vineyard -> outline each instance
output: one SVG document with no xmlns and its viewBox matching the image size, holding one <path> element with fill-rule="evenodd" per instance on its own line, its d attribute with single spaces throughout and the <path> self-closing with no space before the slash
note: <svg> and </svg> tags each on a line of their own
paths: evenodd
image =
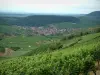
<svg viewBox="0 0 100 75">
<path fill-rule="evenodd" d="M 95 75 L 99 75 L 100 75 L 100 73 L 98 74 L 97 73 L 99 70 L 100 72 L 100 33 L 95 33 L 93 34 L 89 34 L 84 36 L 76 37 L 70 40 L 61 41 L 59 42 L 63 43 L 63 46 L 58 43 L 57 46 L 59 45 L 59 47 L 55 48 L 51 48 L 52 45 L 44 45 L 41 47 L 33 51 L 31 51 L 31 53 L 26 54 L 26 55 L 9 59 L 1 60 L 0 63 L 0 75 L 90 75 L 90 71 L 91 72 Z M 53 45 L 56 43 L 52 43 Z M 50 47 L 50 49 L 47 48 Z M 39 51 L 41 53 L 38 53 Z M 38 52 L 36 52 L 37 50 Z M 41 50 L 43 51 L 40 51 Z M 98 64 L 95 64 L 96 63 Z"/>
</svg>

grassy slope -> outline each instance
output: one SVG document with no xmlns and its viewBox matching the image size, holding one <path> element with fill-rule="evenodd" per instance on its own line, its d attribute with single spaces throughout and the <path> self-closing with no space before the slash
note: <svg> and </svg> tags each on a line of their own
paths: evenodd
<svg viewBox="0 0 100 75">
<path fill-rule="evenodd" d="M 4 25 L 0 25 L 0 33 L 12 33 L 17 32 L 21 32 L 21 30 L 18 30 L 20 29 L 16 26 Z"/>
<path fill-rule="evenodd" d="M 18 56 L 26 54 L 26 56 L 28 52 L 29 54 L 31 51 L 31 55 L 35 55 L 35 53 L 38 54 L 48 52 L 47 48 L 44 48 L 49 46 L 47 45 L 43 45 L 43 41 L 49 40 L 50 38 L 49 37 L 39 36 L 30 37 L 22 36 L 18 36 L 16 37 L 8 37 L 0 41 L 0 45 L 4 47 L 20 47 L 20 49 L 16 51 L 13 52 L 12 57 L 14 56 Z M 89 41 L 99 36 L 100 36 L 100 33 L 96 33 L 98 34 L 89 34 L 88 36 L 86 35 L 81 37 L 77 37 L 70 40 L 67 40 L 63 42 L 63 48 L 66 48 L 72 45 L 73 44 L 78 42 L 79 43 L 83 43 L 87 41 Z M 38 49 L 34 49 L 40 46 L 41 45 L 42 46 Z M 40 45 L 37 44 L 36 43 L 36 42 L 40 42 Z M 43 50 L 44 51 L 41 50 L 42 48 Z M 32 47 L 29 47 L 30 46 Z"/>
<path fill-rule="evenodd" d="M 42 42 L 43 40 L 47 41 L 46 40 L 48 41 L 50 39 L 43 36 L 39 36 L 31 37 L 17 36 L 19 37 L 12 37 L 6 38 L 1 41 L 0 40 L 0 45 L 7 47 L 18 47 L 22 48 L 17 51 L 13 52 L 12 56 L 18 56 L 26 54 L 27 56 L 28 51 L 30 53 L 31 51 L 31 55 L 39 54 L 44 53 L 42 54 L 48 53 L 48 51 L 46 47 L 47 47 L 49 46 L 44 44 L 44 46 Z M 74 50 L 75 47 L 77 48 L 77 46 L 79 46 L 85 43 L 86 42 L 90 41 L 96 38 L 99 38 L 100 37 L 100 33 L 95 33 L 97 34 L 91 34 L 80 37 L 76 37 L 70 40 L 67 40 L 63 42 L 63 49 L 62 50 L 58 50 L 56 51 L 61 51 L 61 53 L 64 49 L 64 51 L 67 50 L 71 51 Z M 36 42 L 38 42 L 41 41 L 41 45 L 37 45 Z M 71 45 L 75 43 L 76 46 L 71 46 Z M 40 46 L 40 48 L 38 49 L 34 49 L 38 47 Z M 30 46 L 32 47 L 29 47 Z M 45 49 L 47 50 L 44 50 Z"/>
<path fill-rule="evenodd" d="M 81 37 L 82 40 L 81 40 L 73 46 L 71 47 L 66 48 L 61 50 L 61 51 L 58 50 L 58 52 L 64 53 L 62 54 L 66 53 L 64 54 L 68 53 L 67 54 L 74 52 L 83 48 L 83 49 L 87 49 L 90 48 L 90 45 L 92 49 L 92 45 L 96 45 L 94 44 L 99 43 L 100 39 L 100 33 L 95 33 L 97 34 L 91 34 L 84 36 Z M 74 41 L 76 39 L 71 39 L 74 40 L 70 42 L 70 43 Z M 57 53 L 57 51 L 53 52 L 56 53 Z M 77 37 L 76 41 L 78 39 Z M 67 51 L 69 52 L 66 52 Z"/>
<path fill-rule="evenodd" d="M 13 30 L 12 31 L 13 28 L 11 26 L 7 25 L 0 25 L 0 32 L 3 33 L 7 33 L 7 32 L 11 33 Z"/>
<path fill-rule="evenodd" d="M 37 47 L 39 46 L 35 43 L 37 42 L 42 42 L 40 44 L 43 42 L 41 41 L 48 40 L 50 39 L 44 36 L 35 36 L 31 37 L 23 36 L 17 36 L 15 37 L 8 37 L 0 41 L 0 45 L 6 47 L 19 47 L 21 48 L 17 51 L 13 52 L 12 56 L 18 56 L 23 54 Z M 29 47 L 30 46 L 32 47 Z"/>
<path fill-rule="evenodd" d="M 66 40 L 62 42 L 63 43 L 63 51 L 65 49 L 67 50 L 68 49 L 69 50 L 69 48 L 72 48 L 73 47 L 73 45 L 80 45 L 81 44 L 90 41 L 96 38 L 99 38 L 100 37 L 100 33 L 96 33 L 96 34 L 89 34 L 89 35 L 86 35 L 81 37 L 75 37 L 76 38 L 70 39 L 70 40 Z M 48 45 L 41 45 L 39 49 L 35 49 L 35 50 L 30 51 L 29 53 L 31 54 L 28 54 L 28 55 L 35 55 L 35 54 L 46 53 L 48 52 L 48 48 L 45 47 L 50 47 Z M 51 52 L 53 51 L 51 50 Z M 59 42 L 59 39 L 58 39 Z M 76 46 L 76 47 L 78 47 Z M 41 50 L 41 49 L 43 49 Z M 62 49 L 61 50 L 62 51 Z M 44 49 L 45 49 L 45 50 Z M 72 51 L 72 50 L 71 50 Z M 27 55 L 27 54 L 26 55 Z"/>
<path fill-rule="evenodd" d="M 2 68 L 0 68 L 1 72 L 5 71 L 3 70 L 8 70 L 4 72 L 8 73 L 8 75 L 13 74 L 24 73 L 30 74 L 32 73 L 34 75 L 47 75 L 51 73 L 51 75 L 55 66 L 56 70 L 55 68 L 55 74 L 57 74 L 62 75 L 58 73 L 64 73 L 63 72 L 63 71 L 61 72 L 59 71 L 62 71 L 58 68 L 61 67 L 63 67 L 60 69 L 65 69 L 64 70 L 67 68 L 67 70 L 68 70 L 67 66 L 66 68 L 63 68 L 64 67 L 62 66 L 66 66 L 64 62 L 68 63 L 65 59 L 67 58 L 64 58 L 71 54 L 71 55 L 75 54 L 74 55 L 76 54 L 77 56 L 80 52 L 81 51 L 83 50 L 83 52 L 86 51 L 87 53 L 92 50 L 98 46 L 100 46 L 100 37 L 97 36 L 100 36 L 100 33 L 97 33 L 92 35 L 91 34 L 83 37 L 81 37 L 85 40 L 83 41 L 87 40 L 85 41 L 90 40 L 87 42 L 82 43 L 84 42 L 77 43 L 76 45 L 75 45 L 71 47 L 56 51 L 50 53 L 42 54 L 31 56 L 23 57 L 19 57 L 8 60 L 5 60 L 0 63 L 0 64 Z M 71 62 L 72 64 L 73 62 L 73 64 L 75 69 L 75 65 L 74 63 L 78 62 L 78 63 L 84 61 L 85 59 L 84 60 L 82 59 L 81 61 L 77 59 L 76 60 L 73 56 L 74 60 L 72 59 L 71 59 L 69 63 Z M 78 67 L 82 65 L 82 63 L 78 66 L 76 67 Z M 63 65 L 59 65 L 62 63 L 63 63 Z M 57 65 L 58 63 L 58 67 Z M 64 75 L 66 75 L 65 73 Z M 96 38 L 97 37 L 99 38 Z M 60 61 L 62 62 L 59 62 Z M 22 63 L 23 62 L 25 63 Z M 71 69 L 71 66 L 70 67 Z"/>
<path fill-rule="evenodd" d="M 0 25 L 0 33 L 5 33 L 11 35 L 30 35 L 30 33 L 34 32 L 29 28 L 25 27 L 21 27 L 14 25 Z"/>
</svg>

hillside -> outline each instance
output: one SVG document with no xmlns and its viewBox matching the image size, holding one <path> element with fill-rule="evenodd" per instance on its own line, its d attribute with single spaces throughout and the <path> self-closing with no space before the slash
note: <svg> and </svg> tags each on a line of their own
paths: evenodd
<svg viewBox="0 0 100 75">
<path fill-rule="evenodd" d="M 100 11 L 95 11 L 93 12 L 92 12 L 86 15 L 79 17 L 78 17 L 80 20 L 80 22 L 76 23 L 69 22 L 57 23 L 53 24 L 59 28 L 86 28 L 93 27 L 100 26 Z"/>
<path fill-rule="evenodd" d="M 96 11 L 92 12 L 88 14 L 87 15 L 87 16 L 91 16 L 100 17 L 100 11 Z"/>
<path fill-rule="evenodd" d="M 23 35 L 27 36 L 42 35 L 48 35 L 61 34 L 65 32 L 69 32 L 68 33 L 74 30 L 78 30 L 79 28 L 84 29 L 84 28 L 99 27 L 100 25 L 100 18 L 98 12 L 99 14 L 99 11 L 95 11 L 95 12 L 90 13 L 86 15 L 79 17 L 75 18 L 77 17 L 68 16 L 64 16 L 50 15 L 36 15 L 24 17 L 0 17 L 0 33 L 3 33 L 7 35 Z M 98 14 L 98 16 L 94 16 L 96 15 Z"/>
<path fill-rule="evenodd" d="M 81 23 L 83 25 L 85 26 L 83 27 L 88 26 L 97 26 L 95 25 L 100 26 L 100 11 L 95 11 L 93 12 L 92 12 L 82 17 L 80 17 Z"/>
<path fill-rule="evenodd" d="M 70 22 L 74 23 L 79 22 L 79 19 L 75 17 L 69 16 L 62 16 L 48 15 L 33 15 L 35 16 L 22 17 L 24 18 L 20 17 L 22 18 L 10 17 L 4 17 L 5 21 L 6 20 L 9 25 L 13 25 L 26 26 L 44 26 L 48 24 L 56 23 L 65 22 Z"/>
<path fill-rule="evenodd" d="M 95 65 L 95 62 L 99 62 L 97 61 L 100 60 L 98 57 L 100 57 L 99 55 L 100 53 L 100 33 L 93 33 L 95 34 L 90 34 L 77 37 L 75 37 L 72 39 L 62 41 L 63 44 L 67 46 L 67 47 L 62 48 L 55 50 L 57 49 L 54 49 L 50 51 L 48 51 L 48 49 L 44 51 L 44 48 L 40 48 L 40 50 L 43 50 L 43 53 L 42 51 L 38 54 L 35 54 L 34 50 L 33 53 L 31 52 L 33 56 L 23 56 L 9 59 L 5 60 L 2 58 L 0 58 L 4 60 L 0 61 L 0 74 L 3 75 L 5 74 L 10 75 L 18 75 L 22 74 L 27 75 L 33 74 L 32 75 L 62 75 L 77 75 L 81 74 L 85 75 L 87 74 L 92 75 L 89 73 L 94 72 L 92 73 L 97 73 L 97 75 L 99 75 L 100 70 L 99 70 L 97 65 Z M 52 44 L 55 45 L 55 43 Z M 76 43 L 75 41 L 76 39 Z M 70 46 L 69 44 L 70 42 Z M 77 40 L 78 39 L 80 40 Z"/>
<path fill-rule="evenodd" d="M 94 27 L 100 25 L 100 17 L 99 13 L 100 13 L 99 11 L 96 11 L 92 12 L 86 15 L 81 16 L 73 17 L 73 14 L 72 16 L 70 15 L 71 16 L 66 16 L 52 15 L 33 15 L 31 14 L 30 16 L 22 17 L 0 17 L 0 24 L 4 24 L 2 25 L 6 24 L 11 25 L 26 26 L 32 26 L 39 27 L 43 26 L 46 27 L 51 24 L 53 24 L 59 28 L 83 28 Z"/>
<path fill-rule="evenodd" d="M 7 37 L 1 40 L 0 43 L 0 48 L 4 47 L 4 48 L 8 48 L 16 50 L 11 54 L 11 56 L 10 57 L 23 55 L 24 54 L 30 51 L 31 50 L 35 49 L 36 48 L 40 45 L 41 45 L 43 41 L 49 40 L 51 39 L 44 36 L 29 36 L 31 37 L 25 36 L 10 36 L 8 37 Z M 4 50 L 6 49 L 2 49 Z M 5 52 L 6 51 L 4 51 L 4 52 Z M 7 56 L 7 55 L 6 54 L 6 56 Z M 8 56 L 9 56 L 9 55 L 8 54 Z"/>
<path fill-rule="evenodd" d="M 0 17 L 26 17 L 30 15 L 31 14 L 27 14 L 23 13 L 25 14 L 19 13 L 10 13 L 4 12 L 0 12 Z"/>
<path fill-rule="evenodd" d="M 0 33 L 4 33 L 6 35 L 27 35 L 25 36 L 29 35 L 32 35 L 33 34 L 31 29 L 27 27 L 24 27 L 13 25 L 2 24 L 1 26 L 0 24 Z"/>
<path fill-rule="evenodd" d="M 0 17 L 0 25 L 5 24 L 7 24 L 5 19 L 2 17 Z"/>
</svg>

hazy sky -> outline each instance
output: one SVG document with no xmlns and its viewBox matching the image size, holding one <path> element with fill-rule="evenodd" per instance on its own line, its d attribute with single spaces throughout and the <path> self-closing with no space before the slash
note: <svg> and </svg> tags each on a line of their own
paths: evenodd
<svg viewBox="0 0 100 75">
<path fill-rule="evenodd" d="M 23 13 L 21 12 L 30 13 L 42 13 L 46 14 L 44 13 L 49 14 L 82 14 L 89 13 L 93 11 L 100 11 L 100 0 L 0 0 L 0 11 L 15 12 L 19 12 Z"/>
</svg>

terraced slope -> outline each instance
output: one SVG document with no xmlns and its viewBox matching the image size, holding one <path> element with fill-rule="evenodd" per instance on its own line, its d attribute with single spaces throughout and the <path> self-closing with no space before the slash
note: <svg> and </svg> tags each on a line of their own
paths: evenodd
<svg viewBox="0 0 100 75">
<path fill-rule="evenodd" d="M 95 74 L 97 70 L 95 69 L 97 69 L 95 65 L 95 62 L 98 62 L 100 59 L 100 37 L 97 37 L 100 36 L 100 33 L 97 33 L 97 34 L 89 35 L 82 37 L 86 41 L 75 44 L 75 45 L 68 48 L 57 50 L 55 50 L 55 51 L 42 54 L 38 54 L 33 56 L 25 56 L 13 58 L 12 59 L 2 60 L 0 63 L 0 74 L 3 75 L 5 74 L 10 75 L 77 75 L 82 74 L 86 75 L 91 71 Z M 86 37 L 91 37 L 89 36 L 93 36 L 91 40 L 89 38 L 88 42 Z M 97 36 L 95 35 L 99 35 Z M 96 38 L 93 38 L 94 37 Z"/>
<path fill-rule="evenodd" d="M 35 49 L 36 48 L 41 44 L 43 44 L 41 43 L 45 40 L 47 40 L 51 39 L 44 36 L 33 36 L 29 37 L 25 36 L 11 36 L 13 37 L 8 37 L 3 39 L 3 40 L 0 41 L 0 46 L 4 47 L 5 48 L 13 48 L 11 49 L 16 48 L 18 48 L 18 50 L 14 51 L 11 56 L 13 57 L 14 56 L 19 56 L 25 54 L 31 50 Z"/>
</svg>

